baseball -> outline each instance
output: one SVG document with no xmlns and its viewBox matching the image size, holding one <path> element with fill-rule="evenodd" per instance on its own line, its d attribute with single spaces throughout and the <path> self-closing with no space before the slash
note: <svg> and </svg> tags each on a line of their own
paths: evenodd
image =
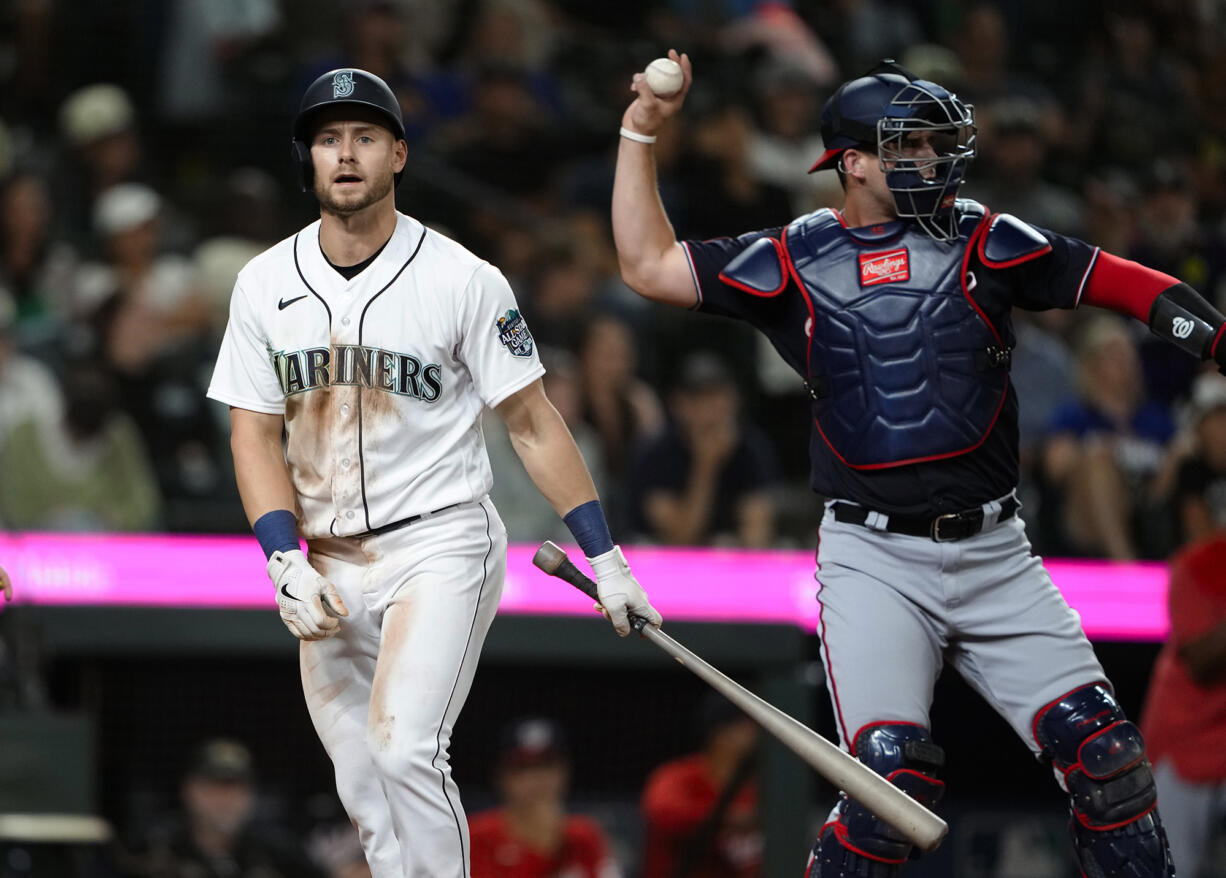
<svg viewBox="0 0 1226 878">
<path fill-rule="evenodd" d="M 646 83 L 655 95 L 661 97 L 669 97 L 677 93 L 681 88 L 684 82 L 684 75 L 680 66 L 677 62 L 667 58 L 658 58 L 650 63 L 645 70 Z"/>
</svg>

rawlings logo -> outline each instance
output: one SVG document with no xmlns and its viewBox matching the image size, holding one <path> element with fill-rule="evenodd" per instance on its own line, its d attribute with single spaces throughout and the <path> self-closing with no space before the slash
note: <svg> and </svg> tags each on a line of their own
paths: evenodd
<svg viewBox="0 0 1226 878">
<path fill-rule="evenodd" d="M 509 309 L 506 314 L 497 318 L 495 327 L 498 333 L 499 341 L 509 350 L 512 355 L 519 357 L 528 357 L 532 355 L 534 347 L 533 338 L 521 314 L 515 309 Z"/>
<path fill-rule="evenodd" d="M 865 286 L 909 280 L 909 271 L 908 252 L 905 247 L 889 251 L 861 254 L 859 258 L 860 266 L 860 286 Z"/>
<path fill-rule="evenodd" d="M 1184 339 L 1188 338 L 1191 334 L 1194 328 L 1194 323 L 1191 319 L 1180 317 L 1173 317 L 1172 332 L 1175 338 Z"/>
<path fill-rule="evenodd" d="M 337 71 L 332 80 L 334 99 L 346 97 L 350 96 L 354 91 L 353 71 L 349 70 Z"/>
</svg>

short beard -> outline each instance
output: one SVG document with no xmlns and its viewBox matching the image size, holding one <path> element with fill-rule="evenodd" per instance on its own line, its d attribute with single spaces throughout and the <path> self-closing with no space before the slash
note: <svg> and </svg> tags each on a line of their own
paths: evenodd
<svg viewBox="0 0 1226 878">
<path fill-rule="evenodd" d="M 393 176 L 389 174 L 386 178 L 373 180 L 364 194 L 354 199 L 347 199 L 343 201 L 333 200 L 328 193 L 329 184 L 317 181 L 315 185 L 315 194 L 323 212 L 338 216 L 351 216 L 378 202 L 388 195 L 394 188 Z"/>
</svg>

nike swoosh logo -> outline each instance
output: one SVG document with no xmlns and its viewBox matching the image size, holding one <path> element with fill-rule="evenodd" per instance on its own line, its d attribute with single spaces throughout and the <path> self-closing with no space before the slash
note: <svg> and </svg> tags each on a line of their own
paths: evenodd
<svg viewBox="0 0 1226 878">
<path fill-rule="evenodd" d="M 304 299 L 308 296 L 303 295 L 287 301 L 283 299 L 279 300 L 278 305 L 278 310 L 283 310 L 287 307 L 302 299 Z"/>
<path fill-rule="evenodd" d="M 281 594 L 290 599 L 296 601 L 302 600 L 297 598 L 293 595 L 287 591 L 287 584 L 281 587 L 280 592 Z"/>
</svg>

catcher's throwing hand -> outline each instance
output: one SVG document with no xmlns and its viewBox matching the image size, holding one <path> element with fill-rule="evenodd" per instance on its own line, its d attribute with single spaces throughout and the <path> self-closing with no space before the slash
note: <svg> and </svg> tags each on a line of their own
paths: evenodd
<svg viewBox="0 0 1226 878">
<path fill-rule="evenodd" d="M 275 586 L 281 618 L 289 630 L 301 640 L 312 641 L 325 639 L 339 631 L 339 617 L 348 616 L 348 611 L 334 585 L 322 577 L 307 561 L 302 551 L 297 549 L 287 552 L 274 552 L 268 561 L 267 571 Z"/>
<path fill-rule="evenodd" d="M 645 618 L 655 628 L 662 624 L 662 615 L 652 607 L 645 592 L 634 577 L 619 547 L 615 545 L 612 550 L 587 560 L 596 576 L 598 594 L 600 601 L 598 605 L 621 637 L 627 636 L 632 629 L 628 616 L 632 614 Z"/>
<path fill-rule="evenodd" d="M 0 591 L 2 591 L 6 602 L 12 600 L 13 590 L 11 580 L 4 569 L 0 567 Z"/>
<path fill-rule="evenodd" d="M 692 83 L 692 67 L 687 54 L 679 54 L 674 50 L 670 50 L 668 56 L 681 66 L 684 77 L 683 85 L 679 91 L 666 97 L 657 96 L 647 84 L 645 74 L 641 72 L 634 74 L 630 88 L 638 95 L 625 112 L 622 123 L 624 127 L 644 135 L 656 135 L 667 119 L 679 111 Z"/>
</svg>

